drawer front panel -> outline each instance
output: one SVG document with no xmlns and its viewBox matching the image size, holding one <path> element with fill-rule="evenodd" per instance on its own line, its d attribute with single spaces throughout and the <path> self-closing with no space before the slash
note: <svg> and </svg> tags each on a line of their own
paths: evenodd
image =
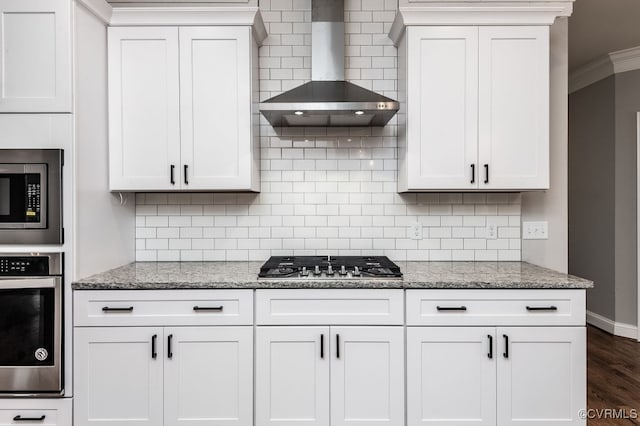
<svg viewBox="0 0 640 426">
<path fill-rule="evenodd" d="M 403 302 L 403 290 L 356 290 L 321 289 L 317 290 L 256 290 L 256 325 L 263 325 L 401 325 L 404 321 Z"/>
<path fill-rule="evenodd" d="M 129 291 L 115 290 L 113 291 L 74 291 L 74 325 L 79 326 L 134 326 L 193 325 L 253 325 L 253 290 L 163 290 Z"/>
<path fill-rule="evenodd" d="M 68 398 L 63 399 L 43 400 L 15 400 L 8 399 L 0 401 L 0 426 L 21 424 L 22 425 L 61 426 L 67 426 L 71 424 L 71 407 L 72 401 Z"/>
<path fill-rule="evenodd" d="M 545 325 L 585 325 L 585 297 L 584 290 L 407 290 L 406 295 L 407 317 L 407 325 L 514 325 Z"/>
</svg>

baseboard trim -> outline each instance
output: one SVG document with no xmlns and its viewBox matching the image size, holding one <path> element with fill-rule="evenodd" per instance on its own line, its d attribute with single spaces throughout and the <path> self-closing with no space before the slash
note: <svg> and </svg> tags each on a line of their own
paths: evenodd
<svg viewBox="0 0 640 426">
<path fill-rule="evenodd" d="M 611 334 L 618 336 L 638 340 L 638 330 L 637 326 L 629 324 L 614 321 L 604 316 L 588 311 L 586 313 L 586 319 L 587 323 L 603 330 Z"/>
</svg>

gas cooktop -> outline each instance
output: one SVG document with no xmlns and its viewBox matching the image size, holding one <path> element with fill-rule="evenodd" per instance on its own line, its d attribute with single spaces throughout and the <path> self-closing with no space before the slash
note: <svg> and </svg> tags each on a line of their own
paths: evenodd
<svg viewBox="0 0 640 426">
<path fill-rule="evenodd" d="M 284 278 L 307 279 L 351 279 L 370 278 L 402 279 L 402 274 L 399 267 L 385 256 L 273 256 L 260 268 L 259 278 Z"/>
</svg>

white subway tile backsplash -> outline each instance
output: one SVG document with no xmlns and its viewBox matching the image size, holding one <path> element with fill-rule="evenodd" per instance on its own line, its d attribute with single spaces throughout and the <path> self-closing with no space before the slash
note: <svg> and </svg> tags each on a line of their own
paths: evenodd
<svg viewBox="0 0 640 426">
<path fill-rule="evenodd" d="M 520 231 L 521 195 L 516 193 L 437 193 L 397 194 L 397 117 L 383 128 L 273 128 L 260 116 L 261 193 L 149 193 L 136 195 L 136 256 L 138 261 L 264 261 L 268 256 L 295 254 L 386 255 L 395 260 L 520 260 L 521 246 Z M 258 0 L 269 34 L 259 51 L 260 101 L 307 82 L 311 76 L 311 0 Z M 345 75 L 349 81 L 397 99 L 397 52 L 387 34 L 397 10 L 397 0 L 345 0 Z M 423 239 L 412 240 L 408 229 L 417 222 L 423 227 Z M 486 239 L 486 225 L 498 226 L 498 239 Z"/>
</svg>

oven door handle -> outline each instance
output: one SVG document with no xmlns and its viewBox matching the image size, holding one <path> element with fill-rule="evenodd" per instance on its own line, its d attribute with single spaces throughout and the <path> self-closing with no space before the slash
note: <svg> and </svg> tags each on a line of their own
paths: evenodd
<svg viewBox="0 0 640 426">
<path fill-rule="evenodd" d="M 15 278 L 9 279 L 0 279 L 0 289 L 24 289 L 47 288 L 55 288 L 57 282 L 60 278 L 52 277 L 48 277 L 46 278 L 38 278 L 16 279 Z"/>
</svg>

